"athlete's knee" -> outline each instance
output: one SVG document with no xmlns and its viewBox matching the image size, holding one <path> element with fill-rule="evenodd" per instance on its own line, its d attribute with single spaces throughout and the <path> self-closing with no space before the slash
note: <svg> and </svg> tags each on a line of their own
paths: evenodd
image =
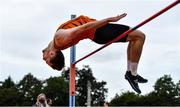
<svg viewBox="0 0 180 107">
<path fill-rule="evenodd" d="M 132 32 L 128 35 L 128 40 L 129 40 L 138 41 L 136 40 L 144 42 L 146 37 L 145 38 L 145 34 L 142 32 L 138 30 L 136 30 Z"/>
<path fill-rule="evenodd" d="M 140 39 L 144 42 L 146 37 L 144 33 L 140 31 L 139 30 L 139 34 L 138 34 Z"/>
</svg>

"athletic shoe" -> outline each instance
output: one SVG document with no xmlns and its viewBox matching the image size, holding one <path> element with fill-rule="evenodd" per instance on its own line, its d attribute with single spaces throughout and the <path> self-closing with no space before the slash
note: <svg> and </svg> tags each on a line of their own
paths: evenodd
<svg viewBox="0 0 180 107">
<path fill-rule="evenodd" d="M 145 79 L 139 75 L 137 75 L 138 83 L 147 83 L 148 81 L 149 80 Z"/>
<path fill-rule="evenodd" d="M 129 82 L 132 88 L 139 94 L 141 93 L 141 89 L 140 91 L 138 84 L 138 80 L 137 76 L 133 76 L 130 71 L 127 71 L 125 75 L 125 79 Z"/>
</svg>

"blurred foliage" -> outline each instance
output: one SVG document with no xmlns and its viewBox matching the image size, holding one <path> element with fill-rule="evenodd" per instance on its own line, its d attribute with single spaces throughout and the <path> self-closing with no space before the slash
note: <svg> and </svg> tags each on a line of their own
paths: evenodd
<svg viewBox="0 0 180 107">
<path fill-rule="evenodd" d="M 0 83 L 0 106 L 31 106 L 36 103 L 37 96 L 41 93 L 45 93 L 46 97 L 52 99 L 52 106 L 68 106 L 69 104 L 69 77 L 69 69 L 63 71 L 61 76 L 57 77 L 51 77 L 45 80 L 42 80 L 38 79 L 31 74 L 30 73 L 24 76 L 23 79 L 16 83 L 14 83 L 10 76 L 7 79 Z M 87 81 L 90 81 L 91 85 L 91 96 L 92 100 L 91 104 L 94 105 L 103 105 L 107 91 L 107 88 L 105 88 L 106 82 L 103 81 L 101 82 L 96 81 L 96 78 L 93 76 L 92 71 L 89 66 L 83 66 L 85 67 L 79 70 L 77 68 L 76 71 L 77 75 L 76 80 L 76 105 L 86 105 L 87 93 Z"/>
<path fill-rule="evenodd" d="M 31 106 L 36 103 L 36 99 L 39 93 L 45 93 L 47 97 L 48 98 L 52 99 L 53 103 L 52 106 L 68 106 L 69 104 L 69 72 L 70 72 L 69 68 L 62 72 L 62 75 L 58 77 L 51 77 L 45 80 L 42 80 L 38 79 L 31 74 L 30 73 L 24 76 L 23 79 L 16 83 L 9 77 L 5 80 L 2 82 L 0 82 L 0 106 Z M 115 96 L 109 103 L 110 106 L 180 106 L 180 80 L 175 84 L 172 79 L 170 75 L 164 75 L 164 76 L 158 79 L 157 80 L 154 86 L 154 90 L 151 92 L 145 95 L 140 95 L 136 94 L 133 92 L 125 92 L 118 94 L 115 95 Z M 76 105 L 79 106 L 83 106 L 87 105 L 87 94 L 88 80 L 91 85 L 91 105 L 96 106 L 102 106 L 105 101 L 105 100 L 108 90 L 109 89 L 105 88 L 106 82 L 104 81 L 98 82 L 94 76 L 93 75 L 91 68 L 89 66 L 85 66 L 81 69 L 76 68 Z"/>
<path fill-rule="evenodd" d="M 171 75 L 164 75 L 163 77 L 159 78 L 156 82 L 154 86 L 154 90 L 151 92 L 143 96 L 144 95 L 139 95 L 132 92 L 127 92 L 119 94 L 121 95 L 116 94 L 116 95 L 109 103 L 109 105 L 114 106 L 128 106 L 132 105 L 137 106 L 180 106 L 180 79 L 179 82 L 176 84 L 175 85 L 170 76 Z"/>
</svg>

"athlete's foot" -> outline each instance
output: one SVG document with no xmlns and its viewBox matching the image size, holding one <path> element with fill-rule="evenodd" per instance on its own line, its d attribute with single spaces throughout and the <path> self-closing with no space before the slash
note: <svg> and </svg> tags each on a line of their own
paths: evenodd
<svg viewBox="0 0 180 107">
<path fill-rule="evenodd" d="M 148 80 L 144 78 L 139 75 L 137 75 L 138 83 L 147 83 L 148 81 Z"/>
<path fill-rule="evenodd" d="M 125 75 L 125 79 L 128 80 L 128 81 L 133 89 L 139 94 L 141 93 L 141 89 L 140 91 L 138 84 L 138 80 L 137 76 L 133 76 L 130 71 L 127 71 Z"/>
</svg>

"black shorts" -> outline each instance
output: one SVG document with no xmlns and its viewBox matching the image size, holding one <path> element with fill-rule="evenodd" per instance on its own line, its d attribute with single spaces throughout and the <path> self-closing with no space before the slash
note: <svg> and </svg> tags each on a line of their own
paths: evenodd
<svg viewBox="0 0 180 107">
<path fill-rule="evenodd" d="M 99 44 L 105 44 L 114 39 L 125 32 L 126 31 L 130 29 L 130 27 L 125 25 L 115 24 L 108 24 L 104 26 L 97 29 L 96 30 L 93 40 L 95 42 Z M 116 42 L 126 42 L 127 40 L 127 34 L 126 36 Z"/>
</svg>

